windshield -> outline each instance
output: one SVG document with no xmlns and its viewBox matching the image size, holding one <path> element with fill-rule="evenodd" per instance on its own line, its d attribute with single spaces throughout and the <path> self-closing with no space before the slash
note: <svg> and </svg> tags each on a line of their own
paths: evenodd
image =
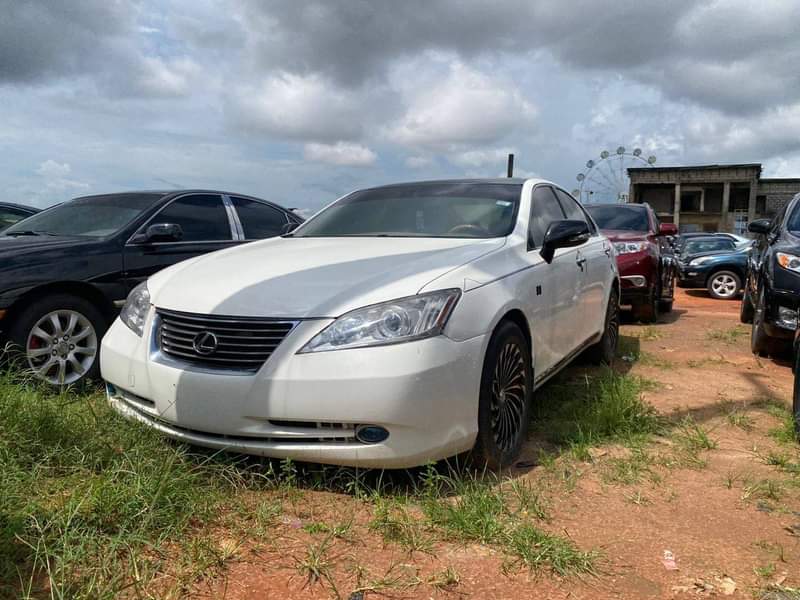
<svg viewBox="0 0 800 600">
<path fill-rule="evenodd" d="M 650 230 L 649 221 L 646 208 L 622 205 L 586 205 L 585 207 L 601 230 L 617 230 L 647 232 Z"/>
<path fill-rule="evenodd" d="M 339 236 L 487 238 L 507 236 L 515 225 L 522 185 L 518 184 L 500 184 L 457 182 L 453 183 L 426 183 L 397 185 L 354 192 L 323 211 L 296 231 L 296 237 L 334 237 Z"/>
<path fill-rule="evenodd" d="M 684 246 L 684 254 L 694 254 L 708 252 L 734 250 L 735 244 L 732 240 L 726 239 L 689 239 Z"/>
<path fill-rule="evenodd" d="M 136 218 L 164 195 L 157 193 L 140 193 L 136 194 L 119 194 L 79 198 L 54 207 L 17 223 L 3 232 L 5 236 L 28 235 L 41 235 L 103 237 L 114 234 Z"/>
</svg>

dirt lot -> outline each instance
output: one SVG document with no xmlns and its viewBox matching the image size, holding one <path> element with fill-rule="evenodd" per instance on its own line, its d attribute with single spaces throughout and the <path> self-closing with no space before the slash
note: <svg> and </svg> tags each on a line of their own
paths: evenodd
<svg viewBox="0 0 800 600">
<path fill-rule="evenodd" d="M 748 327 L 738 325 L 738 302 L 714 301 L 701 292 L 678 291 L 674 312 L 661 318 L 657 325 L 624 324 L 617 370 L 648 380 L 643 397 L 682 434 L 658 434 L 641 450 L 610 444 L 592 448 L 582 456 L 549 447 L 535 434 L 509 478 L 538 491 L 544 509 L 537 519 L 542 528 L 574 542 L 576 547 L 596 554 L 594 573 L 560 575 L 550 570 L 530 570 L 515 562 L 496 544 L 470 543 L 432 534 L 417 543 L 375 527 L 376 504 L 350 495 L 301 488 L 289 493 L 276 508 L 275 524 L 262 531 L 219 531 L 219 541 L 225 555 L 217 576 L 193 583 L 191 595 L 233 598 L 367 598 L 381 596 L 413 598 L 690 598 L 702 596 L 762 597 L 768 588 L 784 589 L 800 587 L 800 450 L 787 438 L 784 406 L 789 404 L 792 377 L 787 364 L 750 355 Z M 579 384 L 589 368 L 577 366 L 538 393 L 537 403 L 548 404 L 558 386 Z M 406 510 L 412 526 L 415 508 Z"/>
</svg>

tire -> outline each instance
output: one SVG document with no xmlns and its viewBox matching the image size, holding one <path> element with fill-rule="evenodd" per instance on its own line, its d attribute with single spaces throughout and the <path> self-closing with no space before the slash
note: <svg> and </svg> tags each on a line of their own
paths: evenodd
<svg viewBox="0 0 800 600">
<path fill-rule="evenodd" d="M 609 298 L 605 319 L 605 325 L 602 338 L 585 352 L 589 361 L 595 364 L 600 364 L 611 365 L 615 357 L 619 339 L 619 327 L 620 319 L 618 294 L 616 290 L 613 290 Z"/>
<path fill-rule="evenodd" d="M 749 279 L 745 284 L 744 292 L 740 307 L 740 323 L 752 323 L 755 310 L 749 292 Z"/>
<path fill-rule="evenodd" d="M 658 293 L 654 290 L 648 297 L 644 303 L 635 305 L 633 308 L 633 317 L 637 320 L 643 323 L 655 323 L 658 318 L 659 310 Z"/>
<path fill-rule="evenodd" d="M 671 300 L 661 300 L 659 303 L 659 312 L 662 314 L 666 314 L 672 312 L 673 308 L 674 300 L 670 299 Z"/>
<path fill-rule="evenodd" d="M 759 356 L 765 357 L 776 352 L 776 342 L 766 333 L 763 320 L 765 309 L 765 293 L 763 287 L 759 291 L 758 299 L 753 318 L 751 329 L 751 352 Z"/>
<path fill-rule="evenodd" d="M 10 341 L 17 347 L 19 364 L 40 379 L 52 385 L 61 387 L 99 378 L 99 353 L 100 341 L 108 326 L 107 320 L 96 306 L 84 298 L 68 294 L 54 294 L 33 302 L 16 317 L 9 333 Z"/>
<path fill-rule="evenodd" d="M 795 351 L 795 373 L 793 391 L 793 405 L 792 410 L 794 418 L 795 436 L 800 442 L 800 349 Z"/>
<path fill-rule="evenodd" d="M 509 321 L 503 321 L 497 328 L 491 338 L 485 357 L 480 388 L 478 422 L 478 434 L 472 454 L 476 467 L 497 471 L 509 465 L 517 458 L 526 439 L 529 427 L 533 381 L 533 372 L 530 349 L 524 335 L 517 325 Z"/>
<path fill-rule="evenodd" d="M 728 300 L 735 298 L 738 295 L 742 285 L 741 277 L 733 271 L 721 270 L 715 272 L 708 278 L 706 287 L 709 294 L 715 299 Z"/>
</svg>

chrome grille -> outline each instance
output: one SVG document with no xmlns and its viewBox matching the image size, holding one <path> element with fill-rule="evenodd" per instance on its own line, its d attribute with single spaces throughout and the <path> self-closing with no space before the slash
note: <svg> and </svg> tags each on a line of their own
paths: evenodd
<svg viewBox="0 0 800 600">
<path fill-rule="evenodd" d="M 209 368 L 235 370 L 256 371 L 271 355 L 297 323 L 292 321 L 258 318 L 204 315 L 157 309 L 159 319 L 157 337 L 161 351 L 170 357 L 192 364 Z M 212 334 L 216 342 L 212 351 L 206 352 L 208 348 L 200 347 L 203 353 L 199 352 L 196 340 L 204 333 Z"/>
</svg>

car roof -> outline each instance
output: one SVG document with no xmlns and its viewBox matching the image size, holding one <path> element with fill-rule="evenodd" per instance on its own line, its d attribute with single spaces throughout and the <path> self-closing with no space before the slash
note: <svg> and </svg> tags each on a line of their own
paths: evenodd
<svg viewBox="0 0 800 600">
<path fill-rule="evenodd" d="M 41 209 L 31 206 L 18 203 L 4 202 L 0 202 L 0 207 L 15 208 L 35 212 L 39 212 Z"/>
<path fill-rule="evenodd" d="M 372 186 L 360 189 L 367 190 L 406 186 L 411 185 L 455 184 L 502 184 L 518 186 L 530 181 L 552 184 L 552 182 L 537 178 L 459 178 L 431 180 L 423 180 L 398 182 L 382 185 Z"/>
</svg>

